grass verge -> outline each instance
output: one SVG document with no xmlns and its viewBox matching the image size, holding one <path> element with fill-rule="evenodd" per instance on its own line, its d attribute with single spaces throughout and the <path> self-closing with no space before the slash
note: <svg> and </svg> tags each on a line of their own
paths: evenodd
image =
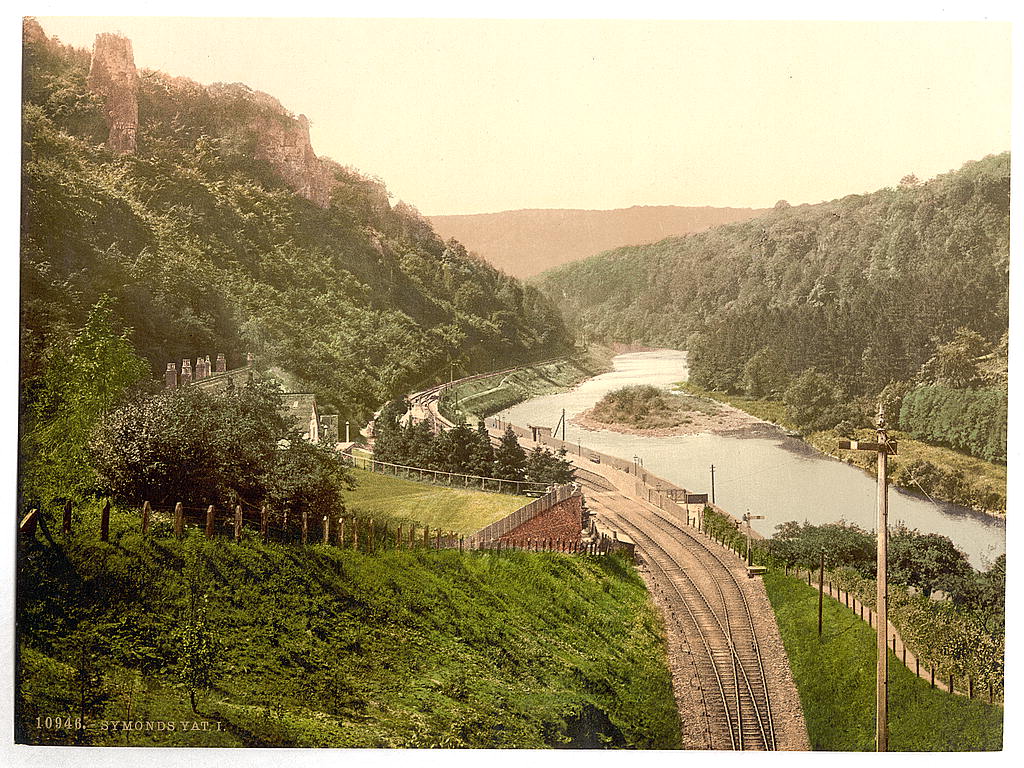
<svg viewBox="0 0 1024 768">
<path fill-rule="evenodd" d="M 817 636 L 817 591 L 798 580 L 770 570 L 763 579 L 776 615 L 801 701 L 813 750 L 850 751 L 874 750 L 875 676 L 875 632 L 845 607 L 826 597 L 823 610 L 823 636 Z M 978 751 L 999 750 L 1002 746 L 1002 708 L 933 690 L 890 654 L 890 688 L 889 701 L 890 751 Z"/>
<path fill-rule="evenodd" d="M 533 500 L 528 497 L 438 486 L 353 468 L 352 473 L 357 482 L 356 488 L 343 494 L 348 513 L 361 515 L 386 517 L 398 521 L 408 521 L 465 534 L 473 533 Z"/>
<path fill-rule="evenodd" d="M 16 739 L 22 743 L 163 746 L 404 747 L 583 747 L 678 748 L 680 731 L 659 619 L 633 566 L 617 557 L 589 558 L 543 553 L 460 553 L 456 551 L 390 550 L 370 555 L 334 547 L 267 544 L 248 536 L 239 544 L 205 540 L 191 531 L 183 541 L 139 535 L 136 522 L 114 511 L 109 544 L 83 532 L 65 539 L 22 541 L 18 557 Z M 202 607 L 199 634 L 214 652 L 207 655 L 212 684 L 200 689 L 194 714 L 183 681 L 186 642 L 196 648 L 192 605 Z M 139 724 L 127 730 L 109 723 Z"/>
</svg>

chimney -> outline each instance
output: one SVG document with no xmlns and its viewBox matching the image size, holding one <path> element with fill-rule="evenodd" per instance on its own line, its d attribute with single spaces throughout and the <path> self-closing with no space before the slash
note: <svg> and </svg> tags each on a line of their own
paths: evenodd
<svg viewBox="0 0 1024 768">
<path fill-rule="evenodd" d="M 219 353 L 217 356 L 215 366 L 215 373 L 224 373 L 226 370 L 226 359 L 224 353 Z"/>
<path fill-rule="evenodd" d="M 204 362 L 204 377 L 210 377 L 213 370 L 209 354 L 207 355 Z"/>
<path fill-rule="evenodd" d="M 175 362 L 168 362 L 165 374 L 165 380 L 166 388 L 176 388 L 178 384 L 177 370 Z"/>
<path fill-rule="evenodd" d="M 183 359 L 181 370 L 181 385 L 183 386 L 189 384 L 193 381 L 193 374 L 190 359 Z"/>
</svg>

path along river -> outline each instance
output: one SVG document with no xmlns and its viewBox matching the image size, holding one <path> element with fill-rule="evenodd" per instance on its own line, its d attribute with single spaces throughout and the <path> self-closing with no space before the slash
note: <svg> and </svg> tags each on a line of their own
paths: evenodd
<svg viewBox="0 0 1024 768">
<path fill-rule="evenodd" d="M 807 521 L 818 524 L 843 520 L 873 531 L 875 527 L 876 483 L 872 475 L 815 451 L 799 439 L 779 435 L 727 436 L 708 434 L 662 437 L 637 436 L 603 430 L 590 432 L 568 422 L 565 439 L 628 460 L 638 455 L 648 471 L 695 492 L 710 491 L 710 465 L 715 466 L 715 495 L 717 503 L 738 517 L 748 510 L 766 517 L 753 523 L 756 530 L 770 536 L 779 523 L 790 520 Z M 565 408 L 567 420 L 593 406 L 607 392 L 630 384 L 648 384 L 666 388 L 687 378 L 686 353 L 671 349 L 619 355 L 614 360 L 614 371 L 587 380 L 569 392 L 530 399 L 500 414 L 516 425 L 555 426 Z M 890 527 L 902 522 L 909 527 L 946 536 L 967 554 L 975 568 L 985 568 L 1005 550 L 1005 521 L 955 505 L 935 502 L 890 488 Z"/>
</svg>

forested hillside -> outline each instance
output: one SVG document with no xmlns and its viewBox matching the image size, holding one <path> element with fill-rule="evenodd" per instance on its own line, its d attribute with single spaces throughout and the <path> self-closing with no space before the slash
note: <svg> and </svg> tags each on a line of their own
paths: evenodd
<svg viewBox="0 0 1024 768">
<path fill-rule="evenodd" d="M 890 424 L 898 419 L 902 397 L 921 385 L 951 388 L 960 394 L 943 396 L 965 412 L 976 399 L 1005 407 L 1008 304 L 1010 156 L 991 156 L 924 183 L 908 176 L 896 187 L 815 205 L 790 206 L 782 200 L 771 212 L 752 220 L 645 246 L 622 248 L 545 273 L 537 282 L 547 294 L 563 302 L 565 318 L 591 339 L 664 345 L 690 350 L 691 382 L 708 389 L 785 399 L 793 413 L 806 412 L 806 429 L 823 429 L 847 421 L 862 424 L 884 388 Z M 1005 460 L 1005 419 L 992 426 L 993 434 L 966 437 L 932 427 L 928 438 L 995 460 Z M 918 397 L 903 428 L 924 434 Z"/>
<path fill-rule="evenodd" d="M 206 86 L 153 71 L 139 72 L 137 150 L 121 155 L 109 151 L 102 101 L 88 86 L 90 54 L 49 40 L 31 20 L 26 26 L 23 91 L 22 324 L 22 378 L 27 403 L 50 361 L 66 350 L 72 329 L 83 327 L 92 307 L 108 294 L 116 333 L 130 328 L 129 341 L 157 378 L 171 360 L 225 352 L 230 366 L 241 365 L 251 351 L 263 366 L 278 365 L 345 418 L 355 419 L 421 380 L 447 374 L 450 360 L 461 370 L 483 370 L 560 353 L 567 345 L 567 334 L 557 313 L 539 292 L 470 257 L 460 243 L 442 241 L 413 207 L 400 202 L 392 206 L 382 182 L 326 161 L 315 167 L 333 189 L 328 203 L 296 193 L 294 182 L 260 156 L 258 133 L 306 128 L 273 99 L 240 85 Z"/>
</svg>

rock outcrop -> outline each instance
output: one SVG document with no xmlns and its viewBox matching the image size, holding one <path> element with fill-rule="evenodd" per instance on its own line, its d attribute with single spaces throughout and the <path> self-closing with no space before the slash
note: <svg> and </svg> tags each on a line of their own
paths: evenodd
<svg viewBox="0 0 1024 768">
<path fill-rule="evenodd" d="M 136 150 L 136 137 L 138 126 L 138 74 L 135 66 L 131 41 L 125 37 L 115 34 L 103 33 L 96 36 L 88 80 L 89 88 L 103 99 L 105 116 L 109 131 L 107 147 L 116 154 L 134 154 Z"/>
<path fill-rule="evenodd" d="M 322 207 L 328 207 L 340 166 L 326 158 L 317 158 L 311 145 L 308 119 L 303 115 L 294 116 L 274 97 L 239 84 L 216 84 L 204 87 L 181 78 L 168 78 L 168 83 L 187 83 L 190 87 L 201 88 L 211 96 L 244 101 L 254 108 L 241 110 L 249 116 L 240 127 L 252 137 L 254 156 L 270 165 L 287 185 L 297 193 Z M 102 99 L 109 132 L 107 147 L 116 154 L 135 154 L 139 115 L 139 76 L 135 66 L 131 41 L 121 35 L 104 33 L 96 36 L 88 81 L 89 89 Z M 45 36 L 42 29 L 25 21 L 25 36 Z"/>
<path fill-rule="evenodd" d="M 214 84 L 206 89 L 211 94 L 246 99 L 257 107 L 256 115 L 246 127 L 255 139 L 255 156 L 271 165 L 286 184 L 297 193 L 322 207 L 329 205 L 336 172 L 341 167 L 327 158 L 318 158 L 311 145 L 308 118 L 304 115 L 293 116 L 275 97 L 239 84 Z"/>
</svg>

